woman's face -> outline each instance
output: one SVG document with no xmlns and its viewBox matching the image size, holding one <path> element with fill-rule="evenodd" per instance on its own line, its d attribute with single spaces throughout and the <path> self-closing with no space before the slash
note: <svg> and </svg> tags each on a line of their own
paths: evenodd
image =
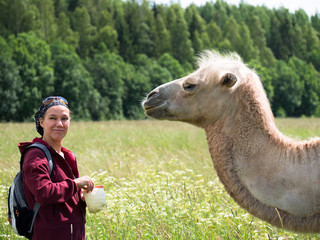
<svg viewBox="0 0 320 240">
<path fill-rule="evenodd" d="M 44 117 L 39 119 L 41 127 L 43 128 L 43 139 L 48 142 L 62 142 L 63 139 L 67 133 L 69 128 L 70 122 L 70 113 L 69 109 L 61 105 L 57 105 L 57 106 L 50 107 L 46 112 L 44 116 Z"/>
</svg>

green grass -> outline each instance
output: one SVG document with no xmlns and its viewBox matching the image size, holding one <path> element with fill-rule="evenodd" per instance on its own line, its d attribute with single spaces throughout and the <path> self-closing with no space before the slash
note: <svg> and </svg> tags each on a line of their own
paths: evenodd
<svg viewBox="0 0 320 240">
<path fill-rule="evenodd" d="M 88 175 L 94 178 L 96 184 L 103 185 L 107 196 L 107 206 L 102 212 L 95 214 L 88 214 L 86 227 L 87 239 L 241 239 L 318 239 L 320 234 L 298 234 L 278 229 L 250 215 L 238 206 L 226 192 L 217 177 L 209 154 L 204 132 L 200 129 L 187 124 L 163 121 L 113 121 L 109 122 L 72 122 L 71 128 L 64 142 L 64 146 L 76 153 L 80 175 Z M 37 135 L 32 123 L 1 123 L 0 128 L 0 239 L 20 239 L 13 232 L 7 222 L 7 191 L 19 167 L 18 161 L 20 157 L 17 146 L 18 142 L 31 140 Z M 277 119 L 277 125 L 282 132 L 291 137 L 303 139 L 320 135 L 320 119 Z"/>
</svg>

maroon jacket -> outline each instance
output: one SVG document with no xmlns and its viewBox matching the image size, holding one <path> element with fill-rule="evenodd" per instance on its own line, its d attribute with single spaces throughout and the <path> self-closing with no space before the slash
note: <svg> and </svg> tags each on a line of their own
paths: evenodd
<svg viewBox="0 0 320 240">
<path fill-rule="evenodd" d="M 69 150 L 62 148 L 65 159 L 44 141 L 40 138 L 36 138 L 31 142 L 24 142 L 18 144 L 21 154 L 26 147 L 35 142 L 41 142 L 48 148 L 52 156 L 53 164 L 53 170 L 50 177 L 49 171 L 48 162 L 43 151 L 37 148 L 32 148 L 25 153 L 22 171 L 24 191 L 29 208 L 33 208 L 36 201 L 40 203 L 41 207 L 35 220 L 32 240 L 58 240 L 67 240 L 74 239 L 76 240 L 85 239 L 85 222 L 86 206 L 80 197 L 80 189 L 78 189 L 73 179 L 79 177 L 75 155 Z"/>
</svg>

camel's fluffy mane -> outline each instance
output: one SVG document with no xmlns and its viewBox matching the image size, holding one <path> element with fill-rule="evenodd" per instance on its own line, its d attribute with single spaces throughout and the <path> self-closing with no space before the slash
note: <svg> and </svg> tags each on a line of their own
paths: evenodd
<svg viewBox="0 0 320 240">
<path fill-rule="evenodd" d="M 244 64 L 240 56 L 236 53 L 232 52 L 228 52 L 220 53 L 216 51 L 214 51 L 206 50 L 199 54 L 197 58 L 197 64 L 199 68 L 202 68 L 212 64 L 212 63 L 216 62 L 223 63 L 227 63 L 228 65 L 232 65 L 230 63 L 236 62 Z"/>
<path fill-rule="evenodd" d="M 244 65 L 244 64 L 241 58 L 237 53 L 233 52 L 227 52 L 221 53 L 217 51 L 213 51 L 208 50 L 201 52 L 197 57 L 197 64 L 199 68 L 203 68 L 217 62 L 222 63 L 227 65 L 231 65 L 235 63 L 236 62 Z"/>
<path fill-rule="evenodd" d="M 212 73 L 217 72 L 217 69 L 219 69 L 219 72 L 228 72 L 226 71 L 232 72 L 235 74 L 240 77 L 243 76 L 247 75 L 250 71 L 254 73 L 255 73 L 255 71 L 251 69 L 245 64 L 241 58 L 237 53 L 225 51 L 226 52 L 221 53 L 217 51 L 206 50 L 206 51 L 201 52 L 197 57 L 197 64 L 200 71 L 202 71 L 202 69 L 211 69 L 210 72 Z"/>
</svg>

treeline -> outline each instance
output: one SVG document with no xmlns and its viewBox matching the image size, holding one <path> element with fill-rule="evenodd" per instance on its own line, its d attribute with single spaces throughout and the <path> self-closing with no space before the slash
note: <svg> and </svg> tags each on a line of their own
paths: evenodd
<svg viewBox="0 0 320 240">
<path fill-rule="evenodd" d="M 207 3 L 203 6 L 190 5 L 185 9 L 176 4 L 169 5 L 157 5 L 151 1 L 143 0 L 122 1 L 118 0 L 1 0 L 0 5 L 0 121 L 30 121 L 43 97 L 51 95 L 62 95 L 68 100 L 73 113 L 73 118 L 87 120 L 122 119 L 138 119 L 145 118 L 139 103 L 149 91 L 160 84 L 184 76 L 194 70 L 194 56 L 203 49 L 229 50 L 238 52 L 249 65 L 255 68 L 261 77 L 274 112 L 276 116 L 320 116 L 320 15 L 309 16 L 302 10 L 291 13 L 285 8 L 274 9 L 242 3 L 238 6 L 228 4 L 221 0 Z"/>
</svg>

